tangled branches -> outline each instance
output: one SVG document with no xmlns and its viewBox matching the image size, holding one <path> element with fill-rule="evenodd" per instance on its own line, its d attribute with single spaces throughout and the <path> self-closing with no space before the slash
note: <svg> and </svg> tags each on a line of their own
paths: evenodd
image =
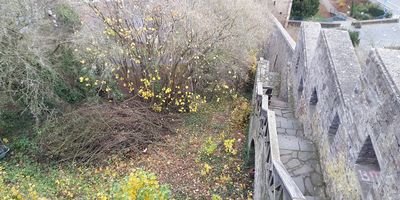
<svg viewBox="0 0 400 200">
<path fill-rule="evenodd" d="M 40 146 L 42 150 L 42 156 L 59 162 L 70 161 L 74 161 L 87 163 L 107 158 L 108 155 L 117 153 L 125 155 L 132 155 L 141 151 L 148 145 L 161 139 L 163 135 L 168 134 L 173 132 L 172 125 L 178 120 L 172 115 L 165 115 L 153 112 L 149 109 L 147 105 L 136 100 L 131 99 L 118 106 L 108 105 L 101 105 L 80 109 L 50 121 L 46 123 L 40 135 Z"/>
</svg>

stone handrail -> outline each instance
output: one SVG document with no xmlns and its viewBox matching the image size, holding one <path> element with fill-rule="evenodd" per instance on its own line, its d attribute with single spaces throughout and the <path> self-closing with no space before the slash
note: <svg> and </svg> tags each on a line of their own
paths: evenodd
<svg viewBox="0 0 400 200">
<path fill-rule="evenodd" d="M 270 101 L 271 89 L 267 87 L 263 86 L 262 82 L 256 79 L 256 85 L 255 89 L 256 93 L 256 115 L 260 121 L 260 125 L 258 129 L 258 134 L 266 139 L 266 153 L 267 179 L 267 192 L 270 199 L 299 200 L 304 200 L 306 199 L 280 160 L 279 146 L 276 125 L 275 112 L 268 109 L 269 101 Z"/>
</svg>

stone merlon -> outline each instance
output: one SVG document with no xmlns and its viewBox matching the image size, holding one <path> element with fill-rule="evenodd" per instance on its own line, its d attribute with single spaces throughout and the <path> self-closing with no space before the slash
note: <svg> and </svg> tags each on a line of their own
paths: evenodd
<svg viewBox="0 0 400 200">
<path fill-rule="evenodd" d="M 349 35 L 347 31 L 336 30 L 332 29 L 326 29 L 321 32 L 324 44 L 322 45 L 327 48 L 330 62 L 333 69 L 334 76 L 336 76 L 339 90 L 344 100 L 345 105 L 348 105 L 348 102 L 351 102 L 353 97 L 355 86 L 356 88 L 357 81 L 361 73 L 361 68 L 356 55 L 350 39 Z"/>
<path fill-rule="evenodd" d="M 271 171 L 271 162 L 262 162 L 262 155 L 269 155 L 268 151 L 271 147 L 261 145 L 266 143 L 256 136 L 256 128 L 250 130 L 255 145 L 256 169 L 256 199 L 261 199 L 269 194 L 264 190 L 278 192 L 264 183 L 268 177 L 281 178 L 285 192 L 293 188 L 302 192 L 288 192 L 290 198 L 306 199 L 310 196 L 326 199 L 399 199 L 400 195 L 400 62 L 400 50 L 372 48 L 367 59 L 363 61 L 356 54 L 348 32 L 343 30 L 323 29 L 320 24 L 309 22 L 302 23 L 298 38 L 295 44 L 285 29 L 274 19 L 275 29 L 270 36 L 265 52 L 267 76 L 259 77 L 262 83 L 273 88 L 271 104 L 271 108 L 276 114 L 276 124 L 278 136 L 278 145 L 281 153 L 282 166 L 292 178 L 285 178 Z M 307 166 L 292 158 L 292 154 L 287 147 L 294 148 L 300 140 L 298 137 L 312 141 L 318 154 L 324 185 L 326 185 L 326 197 L 322 189 L 309 189 L 311 185 L 306 177 L 310 175 L 310 171 L 319 172 L 319 167 L 313 166 L 301 171 L 303 179 L 297 176 L 294 166 Z M 253 116 L 254 120 L 262 116 L 269 122 L 274 120 L 261 113 Z M 292 108 L 294 112 L 294 116 L 289 112 Z M 258 123 L 250 127 L 260 127 Z M 260 106 L 267 103 L 259 101 Z M 273 168 L 278 166 L 272 162 Z M 295 181 L 295 185 L 287 183 Z"/>
<path fill-rule="evenodd" d="M 375 53 L 379 59 L 377 62 L 378 62 L 378 66 L 383 68 L 382 69 L 383 73 L 386 75 L 386 79 L 390 85 L 393 91 L 400 101 L 400 50 L 384 49 L 376 49 L 371 52 L 371 53 Z"/>
</svg>

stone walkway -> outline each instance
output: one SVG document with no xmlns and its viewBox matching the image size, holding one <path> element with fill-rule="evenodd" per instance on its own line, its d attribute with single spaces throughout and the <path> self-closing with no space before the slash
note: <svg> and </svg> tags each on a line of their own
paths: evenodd
<svg viewBox="0 0 400 200">
<path fill-rule="evenodd" d="M 313 143 L 303 137 L 303 131 L 302 124 L 296 119 L 292 108 L 286 103 L 273 98 L 273 99 L 269 108 L 275 111 L 276 115 L 277 128 L 281 159 L 282 162 L 300 189 L 307 198 L 308 199 L 326 199 L 325 190 L 325 186 L 324 184 L 318 157 Z"/>
</svg>

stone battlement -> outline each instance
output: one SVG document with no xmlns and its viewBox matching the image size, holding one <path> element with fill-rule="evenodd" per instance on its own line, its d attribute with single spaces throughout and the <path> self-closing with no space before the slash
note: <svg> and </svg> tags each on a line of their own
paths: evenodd
<svg viewBox="0 0 400 200">
<path fill-rule="evenodd" d="M 334 199 L 398 199 L 400 195 L 400 72 L 400 50 L 371 49 L 368 59 L 360 64 L 347 31 L 327 29 L 322 29 L 319 23 L 304 22 L 299 33 L 299 40 L 295 43 L 283 27 L 275 20 L 275 30 L 271 35 L 266 50 L 265 57 L 269 63 L 269 71 L 280 77 L 280 84 L 274 88 L 279 99 L 292 105 L 297 119 L 302 123 L 305 137 L 314 142 L 319 155 L 320 162 L 328 197 Z"/>
</svg>

